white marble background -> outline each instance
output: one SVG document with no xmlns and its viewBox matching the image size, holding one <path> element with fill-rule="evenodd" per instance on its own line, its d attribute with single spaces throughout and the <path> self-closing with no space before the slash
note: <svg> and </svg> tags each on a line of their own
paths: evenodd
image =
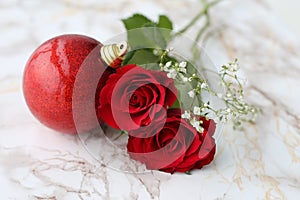
<svg viewBox="0 0 300 200">
<path fill-rule="evenodd" d="M 300 1 L 290 0 L 281 1 L 275 0 L 264 0 L 266 1 L 268 6 L 271 8 L 274 13 L 280 17 L 280 18 L 290 30 L 294 32 L 299 36 L 300 36 L 300 29 L 299 22 L 300 14 L 298 11 L 300 7 Z"/>
<path fill-rule="evenodd" d="M 23 99 L 21 85 L 23 71 L 26 61 L 37 46 L 51 37 L 65 33 L 78 33 L 88 35 L 104 42 L 112 36 L 124 31 L 120 19 L 128 16 L 135 12 L 141 12 L 154 19 L 160 14 L 166 14 L 176 22 L 175 29 L 181 27 L 201 9 L 200 1 L 191 0 L 158 1 L 154 0 L 132 1 L 120 0 L 112 1 L 82 0 L 76 1 L 64 0 L 41 1 L 37 0 L 0 0 L 0 171 L 1 199 L 209 199 L 299 199 L 300 193 L 300 108 L 299 104 L 300 94 L 300 40 L 282 25 L 279 19 L 273 15 L 268 6 L 261 0 L 225 1 L 213 9 L 213 36 L 206 45 L 209 54 L 217 66 L 238 57 L 242 66 L 242 73 L 248 80 L 247 92 L 250 101 L 262 107 L 264 112 L 256 125 L 247 126 L 245 130 L 240 132 L 234 131 L 228 125 L 224 131 L 223 141 L 218 147 L 218 154 L 213 163 L 202 170 L 194 171 L 192 175 L 176 174 L 172 175 L 156 172 L 141 174 L 129 174 L 116 171 L 93 159 L 83 147 L 78 138 L 58 133 L 43 126 L 30 114 Z"/>
</svg>

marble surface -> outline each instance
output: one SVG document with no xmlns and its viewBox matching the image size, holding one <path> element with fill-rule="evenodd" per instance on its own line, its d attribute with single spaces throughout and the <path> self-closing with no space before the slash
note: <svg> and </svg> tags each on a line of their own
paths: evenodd
<svg viewBox="0 0 300 200">
<path fill-rule="evenodd" d="M 242 75 L 248 80 L 246 91 L 249 100 L 262 108 L 263 112 L 256 125 L 248 125 L 244 131 L 233 131 L 230 125 L 225 127 L 222 139 L 218 146 L 218 153 L 212 164 L 198 171 L 193 171 L 192 175 L 178 174 L 171 175 L 155 171 L 144 173 L 126 173 L 113 169 L 103 158 L 95 159 L 86 149 L 78 137 L 63 134 L 50 130 L 39 123 L 30 113 L 26 106 L 22 93 L 22 73 L 28 57 L 39 44 L 52 37 L 64 33 L 79 33 L 91 36 L 103 42 L 115 35 L 124 32 L 120 19 L 128 16 L 135 12 L 141 12 L 153 19 L 163 12 L 176 22 L 175 29 L 180 28 L 201 9 L 200 1 L 193 0 L 157 1 L 153 0 L 133 1 L 118 0 L 112 1 L 89 0 L 85 1 L 58 0 L 48 1 L 30 0 L 26 1 L 12 0 L 1 0 L 0 5 L 0 120 L 0 199 L 187 199 L 259 199 L 299 199 L 300 193 L 300 108 L 298 104 L 300 96 L 300 40 L 280 23 L 280 19 L 276 18 L 265 2 L 260 0 L 224 1 L 212 10 L 212 26 L 210 30 L 211 36 L 205 44 L 207 52 L 217 66 L 238 57 L 242 66 Z M 187 34 L 193 35 L 193 30 Z"/>
<path fill-rule="evenodd" d="M 270 0 L 265 0 L 269 5 L 276 15 L 280 16 L 280 17 L 286 25 L 288 27 L 293 31 L 299 36 L 300 34 L 300 27 L 297 19 L 299 19 L 300 15 L 299 11 L 298 13 L 298 8 L 300 7 L 300 3 L 299 1 L 289 0 L 284 1 Z"/>
</svg>

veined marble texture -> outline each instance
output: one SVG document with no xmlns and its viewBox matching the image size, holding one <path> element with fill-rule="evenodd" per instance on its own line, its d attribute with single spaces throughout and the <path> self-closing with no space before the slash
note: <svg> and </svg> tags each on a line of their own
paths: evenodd
<svg viewBox="0 0 300 200">
<path fill-rule="evenodd" d="M 259 117 L 256 125 L 247 125 L 244 131 L 233 131 L 230 125 L 225 127 L 222 141 L 217 145 L 218 151 L 214 162 L 200 170 L 193 170 L 191 176 L 177 173 L 173 175 L 156 171 L 144 173 L 125 173 L 111 168 L 109 159 L 98 157 L 103 161 L 96 160 L 88 153 L 80 140 L 74 136 L 60 134 L 41 125 L 30 113 L 26 106 L 22 93 L 22 75 L 27 59 L 38 45 L 51 37 L 65 33 L 78 33 L 88 35 L 103 42 L 115 35 L 125 32 L 120 19 L 140 11 L 155 20 L 159 14 L 167 14 L 176 23 L 174 28 L 178 29 L 187 23 L 201 8 L 200 1 L 192 0 L 158 1 L 154 0 L 132 1 L 119 0 L 113 1 L 82 0 L 78 1 L 64 0 L 43 1 L 35 0 L 1 0 L 0 5 L 0 131 L 0 199 L 180 199 L 299 199 L 300 193 L 300 107 L 298 103 L 300 96 L 300 40 L 287 30 L 272 13 L 262 0 L 224 1 L 211 10 L 212 18 L 211 36 L 204 46 L 214 63 L 219 66 L 237 57 L 242 67 L 241 73 L 247 80 L 246 92 L 249 100 L 263 109 L 263 114 Z M 125 159 L 120 161 L 131 170 L 129 162 Z M 193 30 L 187 34 L 193 35 Z M 103 152 L 110 150 L 103 148 Z"/>
</svg>

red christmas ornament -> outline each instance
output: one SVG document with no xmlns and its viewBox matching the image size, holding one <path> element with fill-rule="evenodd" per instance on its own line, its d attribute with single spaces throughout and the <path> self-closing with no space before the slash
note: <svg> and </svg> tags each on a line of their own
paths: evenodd
<svg viewBox="0 0 300 200">
<path fill-rule="evenodd" d="M 91 130 L 99 125 L 95 110 L 98 106 L 100 92 L 105 83 L 107 77 L 111 74 L 113 70 L 105 65 L 100 58 L 101 43 L 89 37 L 80 35 L 61 35 L 47 41 L 37 48 L 28 61 L 24 72 L 23 87 L 24 95 L 28 106 L 32 113 L 40 122 L 53 129 L 65 133 L 79 133 Z"/>
</svg>

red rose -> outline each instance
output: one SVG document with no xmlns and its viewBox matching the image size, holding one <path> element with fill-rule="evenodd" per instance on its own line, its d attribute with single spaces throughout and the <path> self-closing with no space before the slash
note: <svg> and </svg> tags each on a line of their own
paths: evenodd
<svg viewBox="0 0 300 200">
<path fill-rule="evenodd" d="M 129 132 L 129 136 L 127 148 L 130 157 L 143 163 L 145 163 L 148 169 L 158 169 L 165 172 L 174 173 L 175 171 L 182 172 L 186 172 L 192 169 L 199 168 L 199 169 L 208 164 L 213 160 L 216 148 L 215 142 L 213 137 L 216 125 L 213 120 L 206 120 L 206 118 L 202 117 L 204 132 L 202 133 L 197 132 L 195 128 L 187 121 L 181 118 L 182 113 L 180 109 L 169 109 L 167 112 L 167 118 L 165 123 L 163 124 L 158 120 L 154 126 L 148 126 L 146 131 L 139 132 L 139 129 L 135 130 Z M 164 127 L 162 128 L 156 128 L 158 127 Z"/>
<path fill-rule="evenodd" d="M 173 105 L 177 98 L 177 90 L 172 79 L 168 78 L 165 72 L 150 70 L 145 69 L 135 65 L 127 65 L 117 69 L 115 74 L 110 75 L 104 87 L 101 92 L 100 105 L 98 109 L 98 112 L 103 121 L 113 128 L 127 130 L 133 130 L 143 126 L 149 125 L 152 121 L 151 119 L 159 120 L 161 118 L 165 118 L 165 108 Z"/>
</svg>

